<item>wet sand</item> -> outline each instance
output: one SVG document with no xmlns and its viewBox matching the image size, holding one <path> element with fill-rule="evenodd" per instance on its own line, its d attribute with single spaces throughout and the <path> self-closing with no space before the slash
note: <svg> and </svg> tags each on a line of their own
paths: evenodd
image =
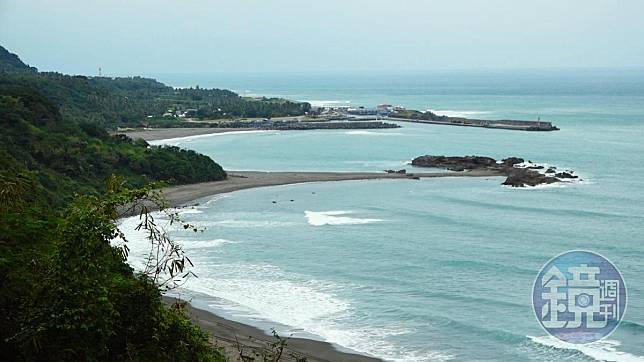
<svg viewBox="0 0 644 362">
<path fill-rule="evenodd" d="M 274 337 L 270 336 L 259 329 L 242 323 L 231 321 L 204 310 L 188 305 L 188 314 L 192 320 L 211 335 L 211 341 L 218 347 L 222 349 L 229 361 L 242 361 L 240 354 L 240 347 L 244 355 L 254 357 L 258 362 L 262 360 L 261 355 L 262 351 L 269 351 L 269 345 L 278 341 Z M 328 343 L 304 338 L 289 338 L 286 342 L 286 347 L 279 361 L 297 361 L 296 357 L 304 357 L 310 362 L 344 361 L 367 362 L 376 362 L 382 360 L 366 356 L 338 351 L 334 346 Z M 174 298 L 164 297 L 166 303 L 173 303 Z M 290 336 L 279 336 L 284 339 Z"/>
</svg>

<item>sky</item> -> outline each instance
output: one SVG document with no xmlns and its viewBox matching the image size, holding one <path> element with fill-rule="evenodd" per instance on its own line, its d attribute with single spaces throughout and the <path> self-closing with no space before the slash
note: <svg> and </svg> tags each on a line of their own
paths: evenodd
<svg viewBox="0 0 644 362">
<path fill-rule="evenodd" d="M 100 66 L 107 75 L 126 75 L 159 73 L 366 72 L 420 71 L 463 69 L 584 68 L 644 67 L 644 1 L 640 0 L 356 0 L 97 0 L 0 0 L 0 44 L 40 70 L 54 70 L 72 74 L 96 74 Z"/>
</svg>

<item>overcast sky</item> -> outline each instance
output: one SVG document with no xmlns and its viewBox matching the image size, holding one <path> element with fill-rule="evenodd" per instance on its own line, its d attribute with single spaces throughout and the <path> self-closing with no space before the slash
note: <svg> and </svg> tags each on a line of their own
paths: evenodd
<svg viewBox="0 0 644 362">
<path fill-rule="evenodd" d="M 584 67 L 644 67 L 644 0 L 406 0 L 389 1 L 377 0 L 230 0 L 226 1 L 178 0 L 0 0 L 0 44 L 21 56 L 26 62 L 43 70 L 57 70 L 68 73 L 95 74 L 100 65 L 106 74 L 121 75 L 151 73 L 258 72 L 352 71 L 418 71 L 454 69 Z"/>
</svg>

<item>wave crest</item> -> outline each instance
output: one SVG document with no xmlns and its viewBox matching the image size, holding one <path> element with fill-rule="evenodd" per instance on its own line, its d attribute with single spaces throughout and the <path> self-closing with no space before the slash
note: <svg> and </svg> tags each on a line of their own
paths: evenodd
<svg viewBox="0 0 644 362">
<path fill-rule="evenodd" d="M 359 218 L 344 216 L 340 216 L 351 214 L 354 212 L 340 210 L 338 211 L 325 211 L 321 212 L 305 211 L 305 216 L 309 224 L 314 226 L 333 225 L 348 225 L 365 224 L 385 221 L 385 220 L 373 218 Z"/>
<path fill-rule="evenodd" d="M 551 348 L 575 351 L 598 361 L 627 362 L 644 362 L 644 356 L 639 356 L 629 353 L 617 350 L 617 349 L 621 344 L 621 342 L 616 340 L 602 340 L 588 344 L 574 344 L 565 342 L 551 336 L 543 336 L 539 337 L 531 336 L 526 336 L 529 340 L 537 344 Z"/>
</svg>

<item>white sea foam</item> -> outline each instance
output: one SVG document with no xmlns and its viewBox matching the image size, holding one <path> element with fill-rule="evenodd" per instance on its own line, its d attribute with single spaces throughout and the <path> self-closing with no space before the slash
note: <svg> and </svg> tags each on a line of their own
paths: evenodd
<svg viewBox="0 0 644 362">
<path fill-rule="evenodd" d="M 208 207 L 212 205 L 218 201 L 222 199 L 230 197 L 230 195 L 228 194 L 219 194 L 217 195 L 211 196 L 203 205 L 203 207 Z"/>
<path fill-rule="evenodd" d="M 222 220 L 199 222 L 195 222 L 198 226 L 213 227 L 219 227 L 242 228 L 259 228 L 292 226 L 297 224 L 293 222 L 281 221 L 259 220 L 246 220 L 230 219 L 226 219 Z"/>
<path fill-rule="evenodd" d="M 138 216 L 132 216 L 132 217 L 121 219 L 118 226 L 125 234 L 127 239 L 127 243 L 126 245 L 129 249 L 128 263 L 136 270 L 141 270 L 145 269 L 146 259 L 150 250 L 150 244 L 145 232 L 142 230 L 134 230 L 141 221 L 140 221 Z M 122 240 L 116 239 L 112 241 L 112 245 L 118 245 L 122 244 Z M 163 221 L 157 220 L 159 226 L 165 223 Z M 156 217 L 161 215 L 157 212 L 151 214 Z"/>
<path fill-rule="evenodd" d="M 315 107 L 332 107 L 340 105 L 347 105 L 351 103 L 351 101 L 349 100 L 299 100 L 302 102 L 306 102 L 310 104 Z"/>
<path fill-rule="evenodd" d="M 464 117 L 464 118 L 477 116 L 486 115 L 490 113 L 491 112 L 483 111 L 467 111 L 445 110 L 437 110 L 430 109 L 426 110 L 428 111 L 441 116 L 454 117 Z"/>
<path fill-rule="evenodd" d="M 418 361 L 447 360 L 451 356 L 439 353 L 426 353 L 422 354 L 387 341 L 390 337 L 411 333 L 407 329 L 390 325 L 367 325 L 357 319 L 351 301 L 338 296 L 337 292 L 348 287 L 325 282 L 294 274 L 285 273 L 276 266 L 251 264 L 223 264 L 221 265 L 208 265 L 209 271 L 219 271 L 214 274 L 197 270 L 200 278 L 190 280 L 186 287 L 195 292 L 215 296 L 225 301 L 215 306 L 224 308 L 238 316 L 264 321 L 263 325 L 271 325 L 271 321 L 287 327 L 289 332 L 301 330 L 319 337 L 324 340 L 355 351 L 372 355 L 386 360 L 397 361 Z"/>
<path fill-rule="evenodd" d="M 563 188 L 567 185 L 561 182 L 554 182 L 556 183 L 546 184 L 542 184 L 534 186 L 531 186 L 527 185 L 524 187 L 515 187 L 508 185 L 502 185 L 502 187 L 514 190 L 533 190 L 550 189 Z"/>
<path fill-rule="evenodd" d="M 179 215 L 192 214 L 199 214 L 203 213 L 203 211 L 197 208 L 183 208 L 185 209 L 180 209 L 178 212 Z"/>
<path fill-rule="evenodd" d="M 578 176 L 578 178 L 565 179 L 565 177 L 558 182 L 548 184 L 544 184 L 533 186 L 528 186 L 520 188 L 505 185 L 505 187 L 516 189 L 529 190 L 542 189 L 563 188 L 569 185 L 583 185 L 592 184 L 592 181 L 591 181 L 568 168 L 560 167 L 554 171 L 559 172 L 565 171 L 574 175 Z M 554 173 L 546 174 L 546 172 L 551 166 L 547 163 L 534 163 L 527 161 L 521 163 L 515 164 L 514 167 L 521 168 L 537 167 L 541 166 L 541 169 L 535 169 L 533 170 L 545 175 L 554 176 Z M 502 161 L 497 161 L 497 163 L 502 163 Z"/>
<path fill-rule="evenodd" d="M 241 242 L 225 239 L 212 239 L 210 240 L 184 240 L 178 241 L 184 248 L 191 249 L 215 248 L 220 247 L 227 244 L 237 244 Z"/>
<path fill-rule="evenodd" d="M 316 336 L 323 340 L 354 351 L 393 361 L 442 361 L 450 359 L 450 355 L 437 352 L 419 352 L 389 340 L 393 336 L 399 336 L 414 332 L 404 327 L 390 323 L 379 325 L 358 317 L 350 300 L 339 296 L 340 291 L 360 286 L 344 285 L 313 279 L 309 276 L 285 272 L 278 267 L 268 264 L 222 263 L 216 259 L 204 257 L 200 254 L 191 258 L 194 264 L 193 270 L 199 277 L 190 279 L 181 289 L 185 292 L 203 294 L 217 298 L 216 308 L 222 308 L 233 315 L 251 319 L 263 325 L 277 328 L 279 333 L 288 334 L 299 331 L 305 331 L 304 337 Z M 142 270 L 146 256 L 149 251 L 149 243 L 144 233 L 133 231 L 139 221 L 137 216 L 121 220 L 119 227 L 127 233 L 131 252 L 128 262 L 137 270 Z M 224 239 L 179 241 L 186 248 L 219 248 L 239 241 Z M 340 216 L 351 212 L 347 211 L 328 211 L 327 216 L 342 219 L 354 219 Z"/>
<path fill-rule="evenodd" d="M 305 216 L 307 219 L 309 224 L 314 226 L 333 225 L 342 225 L 365 224 L 384 221 L 383 219 L 367 218 L 358 218 L 339 215 L 346 215 L 354 213 L 352 211 L 339 211 L 327 211 L 321 212 L 305 211 Z"/>
<path fill-rule="evenodd" d="M 149 141 L 148 143 L 151 145 L 168 145 L 177 146 L 181 144 L 190 142 L 195 139 L 206 138 L 210 137 L 223 136 L 246 134 L 260 133 L 275 132 L 268 130 L 249 130 L 247 131 L 236 131 L 215 133 L 196 135 L 181 137 L 165 139 Z"/>
<path fill-rule="evenodd" d="M 543 336 L 539 337 L 531 336 L 526 337 L 535 343 L 552 348 L 577 351 L 588 357 L 592 358 L 598 361 L 625 362 L 644 362 L 644 356 L 639 356 L 629 353 L 621 351 L 617 349 L 621 344 L 621 342 L 616 340 L 603 340 L 587 344 L 574 344 L 565 342 L 551 336 Z"/>
<path fill-rule="evenodd" d="M 402 136 L 405 134 L 398 132 L 378 132 L 362 130 L 355 130 L 353 131 L 348 131 L 344 133 L 350 135 L 373 136 Z"/>
</svg>

